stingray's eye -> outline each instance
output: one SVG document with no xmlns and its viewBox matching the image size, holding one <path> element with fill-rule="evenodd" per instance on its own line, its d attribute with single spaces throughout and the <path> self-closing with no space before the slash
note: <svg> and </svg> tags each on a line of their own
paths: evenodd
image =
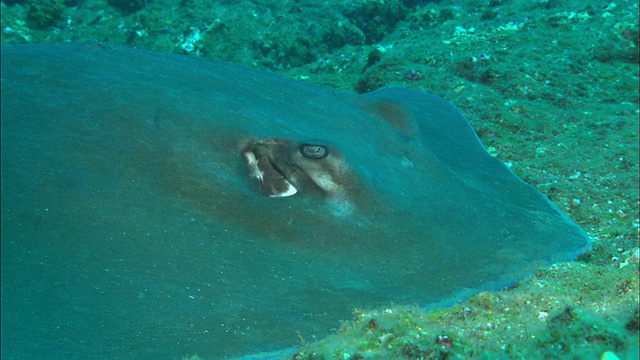
<svg viewBox="0 0 640 360">
<path fill-rule="evenodd" d="M 328 156 L 329 150 L 324 146 L 320 145 L 306 144 L 302 144 L 300 147 L 300 153 L 305 157 L 313 159 L 322 159 Z"/>
</svg>

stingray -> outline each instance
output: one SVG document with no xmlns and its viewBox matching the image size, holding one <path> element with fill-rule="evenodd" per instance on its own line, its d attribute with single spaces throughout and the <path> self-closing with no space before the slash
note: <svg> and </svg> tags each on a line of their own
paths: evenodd
<svg viewBox="0 0 640 360">
<path fill-rule="evenodd" d="M 478 292 L 508 287 L 541 267 L 573 259 L 590 250 L 589 236 L 543 195 L 517 177 L 503 162 L 489 155 L 464 116 L 453 105 L 440 97 L 409 89 L 389 88 L 362 95 L 329 89 L 230 64 L 189 57 L 115 47 L 99 43 L 3 46 L 2 56 L 2 357 L 60 358 L 101 356 L 107 358 L 174 358 L 195 353 L 213 358 L 233 357 L 290 347 L 330 333 L 356 309 L 413 303 L 428 308 L 451 304 Z"/>
</svg>

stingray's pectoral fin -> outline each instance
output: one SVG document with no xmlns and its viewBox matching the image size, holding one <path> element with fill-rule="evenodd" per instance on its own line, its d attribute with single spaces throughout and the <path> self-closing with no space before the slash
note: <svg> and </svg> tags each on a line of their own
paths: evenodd
<svg viewBox="0 0 640 360">
<path fill-rule="evenodd" d="M 245 158 L 251 179 L 253 180 L 259 193 L 265 196 L 276 197 L 286 197 L 296 194 L 297 190 L 292 181 L 286 178 L 276 165 L 272 163 L 268 156 L 260 153 L 259 149 L 247 149 L 243 154 Z"/>
</svg>

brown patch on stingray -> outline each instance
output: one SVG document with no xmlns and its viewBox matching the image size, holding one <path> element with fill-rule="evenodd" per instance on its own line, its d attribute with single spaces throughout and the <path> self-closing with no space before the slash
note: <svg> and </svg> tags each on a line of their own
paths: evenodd
<svg viewBox="0 0 640 360">
<path fill-rule="evenodd" d="M 368 110 L 370 114 L 374 116 L 390 126 L 397 131 L 408 136 L 414 136 L 417 132 L 415 125 L 415 121 L 410 111 L 407 110 L 405 106 L 395 101 L 387 100 L 377 100 L 364 105 L 364 108 Z"/>
<path fill-rule="evenodd" d="M 302 190 L 311 192 L 315 189 L 341 207 L 340 213 L 348 208 L 348 189 L 352 187 L 351 173 L 348 166 L 338 151 L 328 145 L 312 142 L 295 143 L 287 139 L 273 138 L 265 139 L 252 139 L 245 141 L 242 145 L 242 154 L 251 180 L 257 192 L 264 196 L 275 197 L 285 197 L 294 195 Z"/>
</svg>

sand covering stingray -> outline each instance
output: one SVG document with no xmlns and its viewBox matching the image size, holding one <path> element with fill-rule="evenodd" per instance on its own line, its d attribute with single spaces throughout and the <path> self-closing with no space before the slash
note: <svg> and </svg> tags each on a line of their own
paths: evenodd
<svg viewBox="0 0 640 360">
<path fill-rule="evenodd" d="M 173 358 L 193 352 L 218 358 L 297 345 L 297 337 L 326 336 L 353 308 L 406 303 L 437 306 L 483 290 L 508 286 L 539 267 L 574 258 L 591 249 L 588 236 L 540 193 L 516 177 L 502 162 L 488 155 L 465 118 L 450 103 L 438 97 L 406 89 L 385 89 L 364 95 L 336 91 L 224 63 L 90 43 L 2 47 L 2 355 L 41 356 Z"/>
</svg>

